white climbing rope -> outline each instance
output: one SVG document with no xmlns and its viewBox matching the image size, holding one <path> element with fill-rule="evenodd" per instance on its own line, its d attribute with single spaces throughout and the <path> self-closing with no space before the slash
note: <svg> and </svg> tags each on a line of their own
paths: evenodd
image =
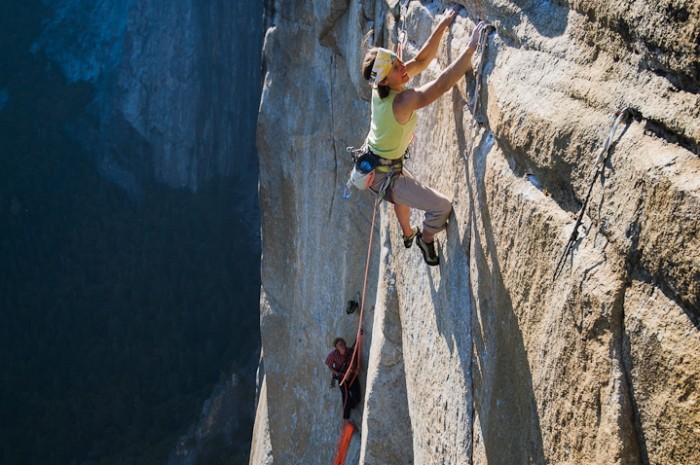
<svg viewBox="0 0 700 465">
<path fill-rule="evenodd" d="M 604 162 L 608 157 L 610 146 L 619 125 L 622 121 L 626 119 L 629 113 L 628 108 L 624 108 L 613 115 L 614 120 L 609 133 L 605 140 L 603 145 L 598 152 L 598 155 L 595 163 L 593 167 L 593 182 L 596 176 L 595 172 L 602 170 L 604 167 Z"/>
</svg>

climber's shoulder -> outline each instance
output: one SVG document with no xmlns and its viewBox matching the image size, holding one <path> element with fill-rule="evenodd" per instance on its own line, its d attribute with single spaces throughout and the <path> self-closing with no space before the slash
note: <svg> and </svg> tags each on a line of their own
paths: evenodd
<svg viewBox="0 0 700 465">
<path fill-rule="evenodd" d="M 401 92 L 395 97 L 393 105 L 394 111 L 397 115 L 401 113 L 410 113 L 426 106 L 433 102 L 439 95 L 433 96 L 434 93 L 430 87 L 422 86 L 417 88 L 408 88 Z"/>
</svg>

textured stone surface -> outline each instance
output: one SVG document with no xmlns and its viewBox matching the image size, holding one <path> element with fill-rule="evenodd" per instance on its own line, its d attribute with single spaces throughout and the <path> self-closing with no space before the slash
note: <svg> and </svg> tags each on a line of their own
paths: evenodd
<svg viewBox="0 0 700 465">
<path fill-rule="evenodd" d="M 368 383 L 363 420 L 362 454 L 360 463 L 379 464 L 383 463 L 406 464 L 411 463 L 413 458 L 411 423 L 406 392 L 406 374 L 403 353 L 399 302 L 394 264 L 387 228 L 383 228 L 381 256 L 376 307 L 372 324 L 373 330 L 373 346 L 368 363 L 367 374 Z M 382 217 L 387 218 L 387 211 L 383 208 Z M 385 413 L 392 412 L 391 416 Z"/>
<path fill-rule="evenodd" d="M 483 124 L 474 132 L 472 113 L 463 109 L 475 86 L 471 76 L 419 114 L 417 137 L 408 166 L 419 179 L 453 199 L 454 213 L 446 232 L 438 236 L 442 264 L 428 269 L 416 249 L 404 250 L 392 210 L 382 205 L 370 274 L 364 358 L 365 403 L 362 414 L 361 456 L 348 464 L 699 463 L 698 348 L 700 321 L 700 265 L 698 223 L 700 216 L 700 100 L 698 96 L 698 44 L 700 13 L 697 1 L 454 1 L 464 6 L 433 64 L 410 85 L 417 86 L 435 77 L 465 45 L 476 18 L 488 18 L 498 31 L 490 37 L 477 119 Z M 371 215 L 371 197 L 361 192 L 348 202 L 340 197 L 348 166 L 343 149 L 362 142 L 368 126 L 368 90 L 359 79 L 362 36 L 374 26 L 378 43 L 389 47 L 395 42 L 401 4 L 395 1 L 313 2 L 297 1 L 268 3 L 269 18 L 275 18 L 265 41 L 266 80 L 258 127 L 263 217 L 263 300 L 261 320 L 265 360 L 266 415 L 259 408 L 258 423 L 269 421 L 269 444 L 276 464 L 328 463 L 332 457 L 340 414 L 339 395 L 329 392 L 323 359 L 335 334 L 353 338 L 358 318 L 342 314 L 343 302 L 360 290 Z M 552 278 L 590 184 L 596 151 L 608 134 L 615 110 L 630 106 L 633 117 L 618 129 L 603 175 L 595 182 L 579 236 L 556 281 Z M 428 35 L 447 3 L 410 1 L 405 19 L 410 41 L 406 54 L 412 57 Z M 260 450 L 254 451 L 250 464 L 264 463 Z M 264 446 L 258 429 L 254 449 Z"/>
<path fill-rule="evenodd" d="M 253 442 L 251 447 L 250 464 L 271 465 L 274 464 L 272 448 L 270 441 L 270 435 L 268 417 L 266 384 L 263 377 L 260 383 L 260 388 L 256 416 L 256 421 L 253 434 Z"/>
<path fill-rule="evenodd" d="M 658 289 L 644 282 L 634 281 L 625 293 L 625 303 L 623 352 L 631 387 L 631 401 L 635 404 L 641 427 L 638 431 L 640 438 L 647 446 L 641 450 L 646 463 L 688 464 L 696 462 L 698 457 L 697 438 L 700 433 L 700 397 L 698 393 L 700 357 L 700 340 L 697 336 L 697 326 L 693 326 L 679 305 Z"/>
</svg>

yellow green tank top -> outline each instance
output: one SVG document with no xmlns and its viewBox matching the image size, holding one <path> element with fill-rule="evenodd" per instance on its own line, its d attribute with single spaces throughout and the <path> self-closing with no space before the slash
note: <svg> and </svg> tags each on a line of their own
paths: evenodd
<svg viewBox="0 0 700 465">
<path fill-rule="evenodd" d="M 371 112 L 371 124 L 369 133 L 367 137 L 367 143 L 370 149 L 377 155 L 383 158 L 390 159 L 399 159 L 403 155 L 411 141 L 417 122 L 418 117 L 415 111 L 411 114 L 409 121 L 405 124 L 401 124 L 395 119 L 393 111 L 393 102 L 398 92 L 391 90 L 388 96 L 383 99 L 379 96 L 378 91 L 374 90 L 372 93 Z"/>
</svg>

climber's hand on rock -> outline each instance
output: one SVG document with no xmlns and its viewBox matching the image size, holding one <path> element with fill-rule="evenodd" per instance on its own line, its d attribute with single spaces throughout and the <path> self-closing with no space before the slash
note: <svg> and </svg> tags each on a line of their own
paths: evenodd
<svg viewBox="0 0 700 465">
<path fill-rule="evenodd" d="M 446 28 L 447 28 L 453 23 L 455 18 L 457 14 L 456 10 L 453 9 L 451 10 L 446 11 L 443 17 L 440 22 L 439 27 Z"/>
<path fill-rule="evenodd" d="M 469 49 L 474 50 L 476 50 L 477 44 L 478 46 L 479 37 L 481 30 L 485 27 L 485 23 L 484 21 L 480 21 L 474 30 L 469 44 Z"/>
</svg>

